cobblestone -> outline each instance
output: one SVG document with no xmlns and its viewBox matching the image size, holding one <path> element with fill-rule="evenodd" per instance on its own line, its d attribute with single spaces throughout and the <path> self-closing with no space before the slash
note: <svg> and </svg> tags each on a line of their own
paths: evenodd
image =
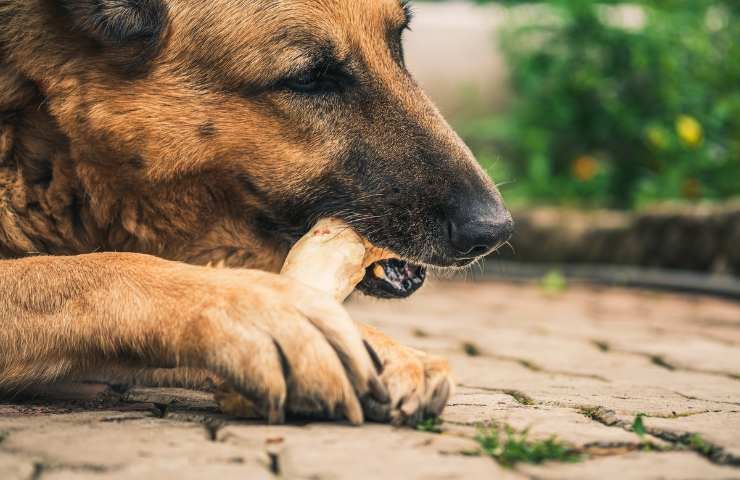
<svg viewBox="0 0 740 480">
<path fill-rule="evenodd" d="M 320 422 L 267 426 L 259 422 L 239 421 L 219 414 L 207 393 L 178 389 L 132 389 L 119 394 L 101 385 L 55 389 L 55 400 L 7 401 L 0 403 L 0 479 L 21 480 L 206 478 L 447 479 L 510 478 L 581 479 L 740 479 L 740 305 L 723 300 L 574 285 L 559 295 L 548 294 L 531 284 L 436 282 L 406 302 L 383 302 L 361 298 L 352 300 L 348 307 L 355 318 L 378 326 L 406 344 L 450 357 L 459 385 L 442 418 L 440 434 L 373 424 L 358 427 Z M 475 437 L 480 425 L 505 424 L 519 431 L 528 429 L 532 441 L 556 436 L 582 454 L 580 463 L 518 464 L 510 470 L 480 452 Z M 637 414 L 643 414 L 644 436 L 631 431 Z"/>
</svg>

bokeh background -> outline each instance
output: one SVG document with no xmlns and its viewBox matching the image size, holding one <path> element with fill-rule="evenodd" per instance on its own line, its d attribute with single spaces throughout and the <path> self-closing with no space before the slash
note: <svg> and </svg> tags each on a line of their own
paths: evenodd
<svg viewBox="0 0 740 480">
<path fill-rule="evenodd" d="M 496 1 L 415 1 L 416 14 L 405 45 L 409 67 L 499 185 L 518 222 L 517 235 L 499 257 L 520 262 L 611 265 L 711 273 L 714 279 L 740 276 L 740 106 L 740 3 L 736 0 L 639 0 L 627 2 L 604 0 Z"/>
</svg>

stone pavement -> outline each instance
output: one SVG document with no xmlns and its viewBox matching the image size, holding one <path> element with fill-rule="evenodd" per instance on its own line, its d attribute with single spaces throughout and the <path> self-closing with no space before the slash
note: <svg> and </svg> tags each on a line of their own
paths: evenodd
<svg viewBox="0 0 740 480">
<path fill-rule="evenodd" d="M 307 423 L 273 427 L 219 416 L 207 394 L 181 390 L 134 389 L 120 394 L 98 385 L 54 392 L 55 401 L 0 403 L 0 480 L 125 479 L 285 478 L 326 479 L 592 479 L 740 479 L 740 304 L 706 298 L 571 285 L 563 294 L 547 293 L 534 284 L 437 282 L 406 302 L 383 302 L 370 299 L 354 300 L 349 307 L 355 318 L 377 326 L 413 346 L 450 357 L 460 386 L 444 414 L 440 434 L 373 424 L 357 427 L 325 423 Z M 528 431 L 533 442 L 555 435 L 581 455 L 577 463 L 549 462 L 543 465 L 520 464 L 506 469 L 490 457 L 478 454 L 477 425 L 493 423 Z M 639 437 L 632 429 L 637 413 L 643 413 L 644 433 Z"/>
</svg>

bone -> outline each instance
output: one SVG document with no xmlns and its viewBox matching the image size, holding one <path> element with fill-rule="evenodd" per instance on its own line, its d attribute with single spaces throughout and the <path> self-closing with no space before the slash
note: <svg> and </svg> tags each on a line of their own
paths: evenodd
<svg viewBox="0 0 740 480">
<path fill-rule="evenodd" d="M 289 253 L 284 263 L 281 274 L 308 285 L 331 295 L 339 302 L 344 301 L 363 278 L 366 268 L 377 261 L 391 257 L 391 253 L 372 245 L 341 220 L 330 218 L 321 220 L 303 237 L 296 243 Z"/>
</svg>

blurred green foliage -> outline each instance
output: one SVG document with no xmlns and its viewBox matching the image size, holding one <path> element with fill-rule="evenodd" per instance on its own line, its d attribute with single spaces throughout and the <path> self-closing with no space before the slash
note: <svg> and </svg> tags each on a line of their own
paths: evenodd
<svg viewBox="0 0 740 480">
<path fill-rule="evenodd" d="M 539 203 L 561 203 L 629 208 L 664 200 L 715 200 L 740 195 L 740 0 L 638 0 L 629 2 L 634 13 L 637 8 L 639 25 L 615 24 L 615 7 L 623 2 L 582 0 L 523 1 L 513 0 L 482 0 L 510 6 L 509 16 L 534 8 L 525 21 L 507 21 L 499 39 L 510 69 L 510 81 L 513 97 L 503 114 L 462 122 L 460 131 L 496 180 L 512 181 L 503 191 L 509 199 Z"/>
</svg>

